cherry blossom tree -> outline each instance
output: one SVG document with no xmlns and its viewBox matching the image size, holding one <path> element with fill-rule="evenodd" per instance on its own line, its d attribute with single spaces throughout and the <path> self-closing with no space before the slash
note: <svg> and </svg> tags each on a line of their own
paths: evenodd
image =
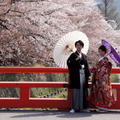
<svg viewBox="0 0 120 120">
<path fill-rule="evenodd" d="M 69 32 L 76 30 L 83 31 L 88 37 L 90 42 L 89 57 L 88 55 L 89 62 L 92 64 L 95 57 L 98 56 L 97 51 L 98 46 L 101 44 L 101 40 L 104 39 L 119 48 L 117 44 L 120 36 L 119 31 L 115 31 L 111 26 L 111 25 L 107 23 L 97 7 L 97 3 L 93 0 L 56 0 L 13 0 L 15 1 L 8 0 L 8 3 L 1 2 L 0 9 L 0 38 L 1 44 L 0 48 L 1 52 L 1 65 L 29 65 L 37 63 L 43 64 L 46 66 L 55 66 L 53 58 L 53 50 L 57 41 L 64 35 Z"/>
</svg>

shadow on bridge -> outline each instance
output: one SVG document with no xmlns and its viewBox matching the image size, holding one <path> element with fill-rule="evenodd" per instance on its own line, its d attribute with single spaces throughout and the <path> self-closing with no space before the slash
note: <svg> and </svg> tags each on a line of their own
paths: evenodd
<svg viewBox="0 0 120 120">
<path fill-rule="evenodd" d="M 33 119 L 34 118 L 45 120 L 45 119 L 49 120 L 48 119 L 52 120 L 55 119 L 57 120 L 63 118 L 67 120 L 67 119 L 78 118 L 82 118 L 86 119 L 84 118 L 88 119 L 89 118 L 90 120 L 94 120 L 97 116 L 97 118 L 100 118 L 104 116 L 105 118 L 109 116 L 110 120 L 113 120 L 112 116 L 111 118 L 110 115 L 113 115 L 118 117 L 118 114 L 120 119 L 120 110 L 113 110 L 106 113 L 90 112 L 91 113 L 80 112 L 74 113 L 76 114 L 69 113 L 69 111 L 65 111 L 49 110 L 8 110 L 10 111 L 4 110 L 0 110 L 0 117 L 1 115 L 1 114 L 8 115 L 8 118 L 15 119 L 20 120 L 18 119 L 24 118 L 24 120 L 27 118 L 28 119 L 29 117 L 29 120 Z M 3 119 L 6 120 L 8 119 Z M 93 117 L 94 119 L 92 119 Z"/>
</svg>

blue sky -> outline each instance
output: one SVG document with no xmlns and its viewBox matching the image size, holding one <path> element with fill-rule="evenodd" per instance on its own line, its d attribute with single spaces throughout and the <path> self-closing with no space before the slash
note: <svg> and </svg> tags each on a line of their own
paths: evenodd
<svg viewBox="0 0 120 120">
<path fill-rule="evenodd" d="M 117 8 L 117 9 L 119 12 L 120 14 L 120 0 L 114 0 L 114 3 Z"/>
<path fill-rule="evenodd" d="M 117 10 L 119 13 L 120 15 L 120 0 L 114 0 L 114 4 L 117 8 Z M 100 0 L 94 0 L 97 1 L 102 1 Z"/>
</svg>

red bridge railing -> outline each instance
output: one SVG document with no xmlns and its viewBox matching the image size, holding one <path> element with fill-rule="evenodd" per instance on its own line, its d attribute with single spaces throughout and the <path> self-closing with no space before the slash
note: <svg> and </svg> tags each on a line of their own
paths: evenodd
<svg viewBox="0 0 120 120">
<path fill-rule="evenodd" d="M 64 98 L 31 98 L 30 95 L 30 88 L 62 88 L 67 87 L 68 83 L 69 85 L 69 79 L 68 82 L 15 82 L 17 81 L 11 82 L 0 82 L 0 88 L 19 88 L 20 90 L 20 97 L 18 98 L 0 98 L 0 108 L 36 108 L 53 108 L 64 109 L 69 109 L 70 107 L 70 92 L 69 88 L 67 88 L 67 92 L 68 94 L 66 99 Z M 43 68 L 33 67 L 0 67 L 0 73 L 68 73 L 68 69 L 59 68 L 41 67 Z M 112 109 L 120 109 L 120 83 L 112 83 L 112 84 L 113 89 L 116 89 L 116 102 L 112 107 Z M 111 74 L 120 74 L 120 69 L 118 68 L 113 68 L 111 72 Z M 89 87 L 91 87 L 91 83 L 89 83 Z"/>
</svg>

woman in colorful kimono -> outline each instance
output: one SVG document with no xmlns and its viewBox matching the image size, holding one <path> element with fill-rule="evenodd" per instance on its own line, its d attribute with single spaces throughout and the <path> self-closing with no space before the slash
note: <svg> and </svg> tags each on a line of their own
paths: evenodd
<svg viewBox="0 0 120 120">
<path fill-rule="evenodd" d="M 112 89 L 110 81 L 110 74 L 112 67 L 111 61 L 110 63 L 108 59 L 105 55 L 106 55 L 106 51 L 107 51 L 105 46 L 103 45 L 101 45 L 98 50 L 99 54 L 101 57 L 96 64 L 96 65 L 97 66 L 93 67 L 92 72 L 93 72 L 92 83 L 91 93 L 89 97 L 88 98 L 89 103 L 90 103 L 96 106 L 99 110 L 99 112 L 107 112 L 111 106 L 112 106 L 114 102 L 114 98 Z"/>
</svg>

